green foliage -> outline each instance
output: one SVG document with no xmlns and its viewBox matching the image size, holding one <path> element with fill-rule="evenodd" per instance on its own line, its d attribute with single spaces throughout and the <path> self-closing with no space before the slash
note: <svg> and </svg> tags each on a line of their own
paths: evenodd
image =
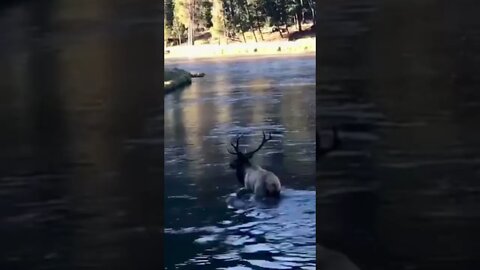
<svg viewBox="0 0 480 270">
<path fill-rule="evenodd" d="M 174 18 L 173 24 L 172 27 L 172 37 L 178 38 L 180 44 L 186 34 L 186 29 L 185 25 L 180 22 L 177 18 Z"/>
<path fill-rule="evenodd" d="M 164 19 L 164 38 L 165 40 L 171 37 L 172 33 L 172 31 L 171 26 L 168 26 L 167 21 L 168 20 Z"/>
<path fill-rule="evenodd" d="M 257 28 L 260 28 L 264 26 L 267 18 L 265 10 L 266 0 L 249 0 L 249 4 L 252 11 L 252 16 L 254 21 L 256 22 Z"/>
<path fill-rule="evenodd" d="M 207 28 L 211 28 L 213 26 L 212 21 L 212 11 L 213 3 L 209 1 L 205 0 L 204 0 L 199 3 L 198 13 L 197 20 L 198 18 L 198 23 L 202 25 Z"/>
<path fill-rule="evenodd" d="M 217 37 L 225 36 L 232 37 L 250 31 L 254 31 L 259 32 L 265 25 L 270 26 L 284 26 L 289 27 L 295 22 L 299 24 L 306 19 L 314 20 L 316 0 L 165 0 L 165 36 L 173 36 L 177 37 L 185 35 L 185 31 L 190 25 L 190 19 L 193 19 L 194 26 L 199 25 L 211 30 L 212 36 Z"/>
<path fill-rule="evenodd" d="M 177 22 L 186 26 L 189 24 L 190 9 L 192 8 L 190 6 L 193 2 L 193 0 L 173 0 L 174 6 L 174 10 L 173 8 L 174 13 L 174 17 Z"/>
<path fill-rule="evenodd" d="M 164 26 L 166 26 L 170 28 L 173 24 L 174 14 L 174 5 L 172 0 L 165 0 L 164 3 Z"/>
</svg>

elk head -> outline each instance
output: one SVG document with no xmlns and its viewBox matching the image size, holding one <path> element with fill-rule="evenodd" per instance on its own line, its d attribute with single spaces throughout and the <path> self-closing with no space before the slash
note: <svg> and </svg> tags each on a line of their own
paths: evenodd
<svg viewBox="0 0 480 270">
<path fill-rule="evenodd" d="M 243 153 L 240 151 L 239 146 L 239 142 L 242 135 L 237 136 L 234 143 L 232 139 L 231 145 L 233 148 L 233 150 L 228 149 L 227 151 L 231 154 L 236 156 L 236 159 L 234 160 L 230 163 L 230 167 L 233 169 L 237 169 L 244 168 L 251 165 L 250 160 L 256 152 L 260 150 L 266 142 L 270 141 L 272 138 L 271 133 L 269 133 L 268 138 L 265 133 L 264 131 L 262 141 L 258 147 L 254 150 L 249 152 Z"/>
</svg>

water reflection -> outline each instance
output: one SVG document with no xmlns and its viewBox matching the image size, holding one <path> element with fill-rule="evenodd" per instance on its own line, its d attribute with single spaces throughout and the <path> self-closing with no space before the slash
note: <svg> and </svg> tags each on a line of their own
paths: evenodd
<svg viewBox="0 0 480 270">
<path fill-rule="evenodd" d="M 155 250 L 161 250 L 160 209 L 162 184 L 158 180 L 163 173 L 158 169 L 162 163 L 163 151 L 161 144 L 146 147 L 142 142 L 149 138 L 161 138 L 163 126 L 149 127 L 152 110 L 159 106 L 163 97 L 155 98 L 161 86 L 157 78 L 162 67 L 160 55 L 162 42 L 150 20 L 141 10 L 154 8 L 153 2 L 139 4 L 134 1 L 87 1 L 77 5 L 70 1 L 59 0 L 46 2 L 28 1 L 0 10 L 0 70 L 2 74 L 0 100 L 0 147 L 0 221 L 0 269 L 75 269 L 84 267 L 126 269 L 151 267 L 161 265 L 161 258 Z M 132 18 L 143 18 L 143 26 L 132 24 Z M 125 31 L 125 23 L 138 31 Z M 129 6 L 117 7 L 120 2 Z M 146 249 L 138 251 L 139 245 Z"/>
<path fill-rule="evenodd" d="M 193 84 L 185 89 L 168 95 L 165 99 L 165 157 L 166 223 L 167 265 L 168 269 L 243 269 L 262 267 L 268 269 L 313 269 L 315 265 L 315 197 L 314 186 L 315 160 L 314 85 L 315 64 L 313 56 L 294 58 L 274 58 L 195 62 L 180 62 L 183 69 L 206 72 L 206 77 L 194 80 Z M 246 134 L 241 147 L 253 147 L 259 143 L 262 130 L 273 131 L 273 138 L 256 157 L 256 162 L 275 172 L 282 179 L 282 183 L 286 188 L 285 197 L 279 205 L 254 205 L 236 201 L 230 210 L 224 199 L 239 188 L 233 172 L 227 166 L 231 158 L 226 149 L 233 137 L 240 133 Z M 303 78 L 300 83 L 292 82 L 297 77 Z M 174 66 L 178 63 L 174 62 L 167 65 Z"/>
<path fill-rule="evenodd" d="M 477 17 L 469 4 L 461 3 L 442 3 L 431 1 L 415 4 L 399 1 L 374 1 L 333 1 L 324 7 L 322 34 L 324 47 L 320 54 L 323 65 L 319 66 L 319 101 L 322 107 L 318 115 L 325 127 L 334 123 L 341 126 L 344 144 L 342 150 L 323 160 L 320 166 L 318 210 L 324 223 L 320 223 L 317 238 L 320 243 L 344 252 L 363 269 L 477 269 L 480 265 L 475 252 L 479 247 L 478 188 L 478 175 L 480 148 L 478 123 L 479 108 L 478 81 L 472 78 L 479 70 L 472 65 L 478 61 L 478 50 L 473 48 L 477 40 Z"/>
</svg>

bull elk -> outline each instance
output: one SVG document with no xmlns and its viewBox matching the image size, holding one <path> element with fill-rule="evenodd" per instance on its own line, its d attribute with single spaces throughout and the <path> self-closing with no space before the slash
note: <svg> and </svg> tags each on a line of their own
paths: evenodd
<svg viewBox="0 0 480 270">
<path fill-rule="evenodd" d="M 237 179 L 247 192 L 248 191 L 253 192 L 256 197 L 280 197 L 281 185 L 279 178 L 272 172 L 252 163 L 251 160 L 254 154 L 262 148 L 264 144 L 272 139 L 271 133 L 267 136 L 263 131 L 263 139 L 259 146 L 253 151 L 242 153 L 239 148 L 239 142 L 242 135 L 237 136 L 235 143 L 232 140 L 231 145 L 233 150 L 228 149 L 227 151 L 231 154 L 237 157 L 230 163 L 230 167 L 235 170 Z"/>
</svg>

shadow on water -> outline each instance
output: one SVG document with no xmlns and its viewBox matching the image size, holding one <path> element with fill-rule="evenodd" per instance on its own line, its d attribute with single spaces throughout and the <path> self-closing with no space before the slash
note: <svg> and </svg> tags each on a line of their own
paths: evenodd
<svg viewBox="0 0 480 270">
<path fill-rule="evenodd" d="M 315 112 L 315 59 L 311 55 L 289 58 L 270 58 L 211 61 L 182 61 L 181 67 L 190 71 L 206 72 L 205 78 L 194 80 L 190 87 L 165 96 L 165 218 L 166 265 L 168 269 L 315 269 Z M 277 173 L 285 188 L 282 200 L 277 204 L 232 200 L 229 195 L 240 187 L 234 173 L 228 166 L 232 156 L 226 151 L 231 139 L 239 133 L 245 133 L 241 148 L 254 147 L 261 141 L 261 130 L 272 131 L 273 139 L 255 156 L 255 162 Z M 172 67 L 179 63 L 171 62 L 166 65 Z"/>
<path fill-rule="evenodd" d="M 161 212 L 158 206 L 162 201 L 161 169 L 163 150 L 161 143 L 155 145 L 131 144 L 131 141 L 152 137 L 161 138 L 163 125 L 154 130 L 148 127 L 150 117 L 163 109 L 158 107 L 162 102 L 158 92 L 161 87 L 158 77 L 162 69 L 161 46 L 163 42 L 157 32 L 159 26 L 154 20 L 157 1 L 83 1 L 80 5 L 75 1 L 26 1 L 2 7 L 0 11 L 0 119 L 0 215 L 0 269 L 104 269 L 109 267 L 117 269 L 158 268 L 162 260 L 157 251 L 161 249 Z"/>
<path fill-rule="evenodd" d="M 480 23 L 477 10 L 467 1 L 453 2 L 423 1 L 348 1 L 326 1 L 322 7 L 321 41 L 324 46 L 320 53 L 319 78 L 317 86 L 321 94 L 317 96 L 321 108 L 317 112 L 322 126 L 340 125 L 344 144 L 342 149 L 321 161 L 317 189 L 318 242 L 344 253 L 363 269 L 479 269 L 478 253 L 480 240 L 480 202 L 478 181 L 480 174 L 480 133 L 478 127 L 480 112 L 480 96 L 478 92 L 478 29 Z"/>
</svg>

